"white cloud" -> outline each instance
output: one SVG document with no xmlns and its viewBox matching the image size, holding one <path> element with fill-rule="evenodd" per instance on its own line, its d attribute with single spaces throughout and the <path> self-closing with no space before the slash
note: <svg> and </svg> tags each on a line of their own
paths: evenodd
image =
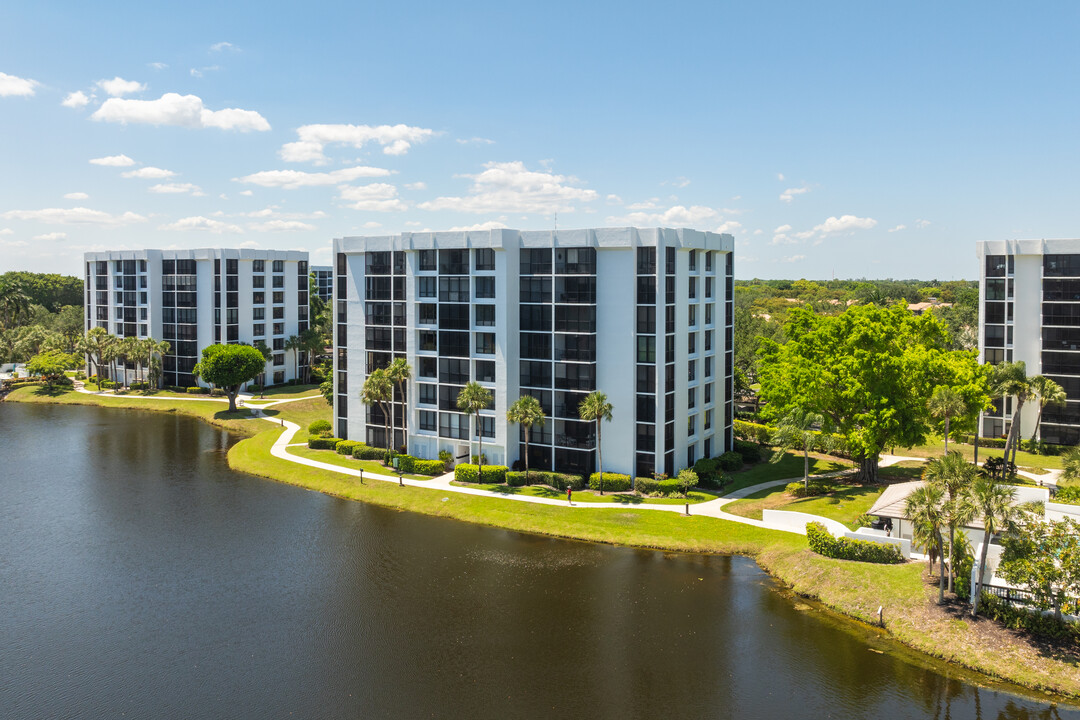
<svg viewBox="0 0 1080 720">
<path fill-rule="evenodd" d="M 605 199 L 608 204 L 619 205 L 623 203 L 623 201 L 621 197 L 615 194 L 608 194 Z"/>
<path fill-rule="evenodd" d="M 4 229 L 0 229 L 0 236 L 6 235 L 10 235 L 15 234 L 13 230 L 9 228 L 2 228 Z"/>
<path fill-rule="evenodd" d="M 32 220 L 48 224 L 93 225 L 104 227 L 115 227 L 145 221 L 146 217 L 129 211 L 119 215 L 114 215 L 101 211 L 80 207 L 76 208 L 49 208 L 38 210 L 13 210 L 0 214 L 2 218 L 9 219 Z"/>
<path fill-rule="evenodd" d="M 470 138 L 460 138 L 456 139 L 456 143 L 463 145 L 473 144 L 478 145 L 490 145 L 495 144 L 495 141 L 487 138 L 479 137 L 474 137 Z"/>
<path fill-rule="evenodd" d="M 407 221 L 406 220 L 405 225 L 409 227 L 417 227 L 422 225 L 423 224 L 419 221 Z"/>
<path fill-rule="evenodd" d="M 158 62 L 151 62 L 146 65 L 154 69 L 159 70 L 168 68 L 168 65 L 166 63 Z"/>
<path fill-rule="evenodd" d="M 759 235 L 764 234 L 764 231 L 761 229 L 755 229 L 752 234 L 756 236 Z"/>
<path fill-rule="evenodd" d="M 90 98 L 86 94 L 81 91 L 76 91 L 68 94 L 61 103 L 62 106 L 76 109 L 84 107 L 90 102 Z"/>
<path fill-rule="evenodd" d="M 894 227 L 887 230 L 891 233 L 901 231 L 905 229 L 906 229 L 906 225 L 902 224 L 899 224 Z"/>
<path fill-rule="evenodd" d="M 361 178 L 384 177 L 391 174 L 389 170 L 365 166 L 356 166 L 323 173 L 315 173 L 293 170 L 282 170 L 262 171 L 238 178 L 233 178 L 234 181 L 266 187 L 277 187 L 285 189 L 295 189 L 303 187 L 336 185 Z"/>
<path fill-rule="evenodd" d="M 258 112 L 232 108 L 215 111 L 204 108 L 202 99 L 194 95 L 180 95 L 176 93 L 167 93 L 157 100 L 140 100 L 113 98 L 106 100 L 90 118 L 107 122 L 152 124 L 156 126 L 167 125 L 194 128 L 205 128 L 212 127 L 243 131 L 270 131 L 270 124 Z"/>
<path fill-rule="evenodd" d="M 427 189 L 426 183 L 421 181 L 422 182 L 410 183 L 404 184 L 405 189 L 414 191 L 419 190 L 423 190 Z"/>
<path fill-rule="evenodd" d="M 220 70 L 220 67 L 216 65 L 212 66 L 205 66 L 201 68 L 192 68 L 188 71 L 192 77 L 198 78 L 202 78 L 206 72 L 212 72 Z"/>
<path fill-rule="evenodd" d="M 422 143 L 435 134 L 431 129 L 407 126 L 403 124 L 374 126 L 338 124 L 315 124 L 302 126 L 297 129 L 298 141 L 283 145 L 279 152 L 280 157 L 287 162 L 310 162 L 323 165 L 329 161 L 323 152 L 327 145 L 345 145 L 360 149 L 368 143 L 375 142 L 383 146 L 383 152 L 388 155 L 398 155 L 405 154 L 413 143 Z"/>
<path fill-rule="evenodd" d="M 151 166 L 149 166 L 130 171 L 126 171 L 121 174 L 123 178 L 156 179 L 164 179 L 173 177 L 177 174 L 172 171 Z"/>
<path fill-rule="evenodd" d="M 63 195 L 64 199 L 75 200 L 84 200 L 89 198 L 89 195 L 87 193 L 79 192 L 74 192 Z"/>
<path fill-rule="evenodd" d="M 122 153 L 121 155 L 109 156 L 98 158 L 90 159 L 89 163 L 94 165 L 114 167 L 128 167 L 134 165 L 135 161 Z"/>
<path fill-rule="evenodd" d="M 199 186 L 189 183 L 160 183 L 150 187 L 148 191 L 152 193 L 161 194 L 179 194 L 190 193 L 194 196 L 203 196 L 204 194 Z"/>
<path fill-rule="evenodd" d="M 719 233 L 733 233 L 739 230 L 743 227 L 741 223 L 731 220 L 722 223 L 716 228 L 714 232 Z"/>
<path fill-rule="evenodd" d="M 261 247 L 261 245 L 258 241 L 252 240 L 247 240 L 239 243 L 238 247 L 245 249 L 257 249 Z"/>
<path fill-rule="evenodd" d="M 239 192 L 240 195 L 249 197 L 253 195 L 253 191 L 251 190 L 244 190 Z"/>
<path fill-rule="evenodd" d="M 782 173 L 777 173 L 777 177 L 779 181 L 783 181 L 785 178 L 784 174 Z"/>
<path fill-rule="evenodd" d="M 700 225 L 707 221 L 711 221 L 720 219 L 719 213 L 714 209 L 703 206 L 692 206 L 688 208 L 681 205 L 676 205 L 662 212 L 653 213 L 641 212 L 634 212 L 622 217 L 609 217 L 605 220 L 609 224 L 639 226 L 681 227 L 692 227 Z"/>
<path fill-rule="evenodd" d="M 374 221 L 368 221 L 361 226 L 366 229 L 375 229 L 383 226 L 381 223 Z"/>
<path fill-rule="evenodd" d="M 243 229 L 237 225 L 231 224 L 201 216 L 186 217 L 172 223 L 159 226 L 159 230 L 174 231 L 197 231 L 217 234 L 226 233 L 242 233 Z"/>
<path fill-rule="evenodd" d="M 357 210 L 380 212 L 404 211 L 407 207 L 397 196 L 397 190 L 394 185 L 386 183 L 373 183 L 362 186 L 350 186 L 344 185 L 339 187 L 340 198 L 347 203 L 347 207 Z"/>
<path fill-rule="evenodd" d="M 784 224 L 779 226 L 773 231 L 775 234 L 784 233 L 788 232 L 794 228 L 789 224 Z"/>
<path fill-rule="evenodd" d="M 856 230 L 861 230 L 870 229 L 877 225 L 877 220 L 870 218 L 862 218 L 852 215 L 844 215 L 839 218 L 834 216 L 827 219 L 823 223 L 813 227 L 813 232 L 819 234 L 823 237 L 830 235 L 852 232 Z"/>
<path fill-rule="evenodd" d="M 692 182 L 685 177 L 681 176 L 669 181 L 665 181 L 660 184 L 665 185 L 671 185 L 678 188 L 683 188 L 688 186 Z"/>
<path fill-rule="evenodd" d="M 117 76 L 110 80 L 100 80 L 95 84 L 104 91 L 111 97 L 121 97 L 126 95 L 144 91 L 147 85 L 134 81 L 129 81 Z"/>
<path fill-rule="evenodd" d="M 314 225 L 294 220 L 285 220 L 275 219 L 260 223 L 251 223 L 247 226 L 253 230 L 260 232 L 308 231 L 316 230 L 318 228 Z"/>
<path fill-rule="evenodd" d="M 923 219 L 917 219 L 915 225 L 917 229 L 922 229 L 932 224 L 931 222 Z"/>
<path fill-rule="evenodd" d="M 811 190 L 806 185 L 796 188 L 787 188 L 779 197 L 779 199 L 784 202 L 790 203 L 795 195 L 799 195 L 807 193 Z"/>
<path fill-rule="evenodd" d="M 15 96 L 33 96 L 35 93 L 35 89 L 40 83 L 31 79 L 26 79 L 0 72 L 0 97 Z"/>
<path fill-rule="evenodd" d="M 659 198 L 651 198 L 650 200 L 641 202 L 632 203 L 626 206 L 626 209 L 632 211 L 637 211 L 657 209 L 658 207 Z"/>
<path fill-rule="evenodd" d="M 226 50 L 233 52 L 240 52 L 240 49 L 231 43 L 229 42 L 223 41 L 214 44 L 210 46 L 210 51 L 215 52 L 220 52 Z"/>
<path fill-rule="evenodd" d="M 435 200 L 419 204 L 420 208 L 428 210 L 453 210 L 461 212 L 484 213 L 508 212 L 513 213 L 531 213 L 574 212 L 573 202 L 592 202 L 598 198 L 596 191 L 574 186 L 580 182 L 574 177 L 527 170 L 521 161 L 503 163 L 489 162 L 484 164 L 484 171 L 476 175 L 464 175 L 474 181 L 466 197 L 440 197 Z"/>
<path fill-rule="evenodd" d="M 36 241 L 50 241 L 63 240 L 67 238 L 67 233 L 63 232 L 53 232 L 34 236 L 32 239 Z"/>
<path fill-rule="evenodd" d="M 16 248 L 26 247 L 30 244 L 24 240 L 11 240 L 9 241 L 0 241 L 0 246 Z"/>
<path fill-rule="evenodd" d="M 449 231 L 484 231 L 496 229 L 503 229 L 509 227 L 505 224 L 497 221 L 489 221 L 468 226 L 451 227 Z"/>
<path fill-rule="evenodd" d="M 792 263 L 804 260 L 806 255 L 798 254 L 782 258 L 780 261 L 786 263 Z"/>
</svg>

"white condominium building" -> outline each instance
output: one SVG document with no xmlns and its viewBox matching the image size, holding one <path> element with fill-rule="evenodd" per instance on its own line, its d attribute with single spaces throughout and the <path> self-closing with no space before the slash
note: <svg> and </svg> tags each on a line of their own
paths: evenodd
<svg viewBox="0 0 1080 720">
<path fill-rule="evenodd" d="M 191 372 L 204 347 L 217 343 L 254 344 L 261 339 L 274 353 L 266 367 L 267 384 L 279 384 L 295 378 L 307 364 L 304 354 L 284 348 L 288 338 L 308 329 L 308 256 L 307 252 L 236 249 L 150 250 L 85 253 L 86 329 L 101 326 L 117 337 L 151 337 L 171 343 L 171 353 L 163 358 L 163 385 L 190 386 L 197 384 Z M 132 377 L 133 366 L 127 367 L 128 379 Z"/>
<path fill-rule="evenodd" d="M 1013 240 L 976 243 L 981 267 L 980 290 L 979 350 L 983 362 L 1025 361 L 1028 376 L 1047 375 L 1065 389 L 1068 400 L 1065 404 L 1045 407 L 1039 431 L 1040 439 L 1051 444 L 1074 445 L 1080 443 L 1080 240 Z M 1008 433 L 1011 422 L 1015 421 L 1012 398 L 999 398 L 981 420 L 982 436 L 1000 437 Z M 1034 430 L 1038 408 L 1037 403 L 1027 402 L 1020 413 L 1020 437 L 1026 441 Z"/>
<path fill-rule="evenodd" d="M 584 230 L 443 232 L 335 239 L 335 311 L 336 429 L 339 436 L 384 446 L 383 411 L 361 404 L 360 392 L 368 373 L 402 356 L 413 368 L 404 404 L 396 389 L 393 410 L 394 446 L 402 444 L 402 420 L 407 416 L 410 453 L 431 459 L 446 449 L 459 461 L 475 453 L 479 434 L 488 463 L 510 465 L 524 457 L 523 431 L 506 420 L 506 408 L 524 394 L 537 397 L 547 418 L 531 432 L 530 467 L 584 473 L 596 470 L 595 423 L 580 421 L 577 408 L 588 392 L 602 390 L 614 407 L 613 419 L 602 427 L 604 469 L 647 477 L 652 471 L 670 473 L 732 448 L 732 368 L 733 236 L 674 229 L 605 228 Z M 491 389 L 493 404 L 476 420 L 457 411 L 457 393 L 471 380 Z"/>
<path fill-rule="evenodd" d="M 316 291 L 317 296 L 325 303 L 331 302 L 333 291 L 333 266 L 311 266 L 311 273 Z"/>
</svg>

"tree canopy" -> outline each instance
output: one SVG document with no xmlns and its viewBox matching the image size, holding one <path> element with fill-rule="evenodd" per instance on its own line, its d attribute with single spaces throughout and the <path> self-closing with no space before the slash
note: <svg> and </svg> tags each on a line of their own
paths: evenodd
<svg viewBox="0 0 1080 720">
<path fill-rule="evenodd" d="M 216 344 L 206 347 L 202 352 L 202 358 L 196 367 L 198 376 L 203 380 L 223 390 L 228 397 L 231 411 L 236 411 L 235 399 L 242 385 L 258 377 L 264 371 L 265 359 L 258 349 L 248 345 L 232 344 L 227 345 Z"/>
</svg>

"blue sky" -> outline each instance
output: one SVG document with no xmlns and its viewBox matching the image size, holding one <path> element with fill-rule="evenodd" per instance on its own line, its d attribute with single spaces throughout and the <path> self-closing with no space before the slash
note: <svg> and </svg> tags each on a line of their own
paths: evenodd
<svg viewBox="0 0 1080 720">
<path fill-rule="evenodd" d="M 736 270 L 740 278 L 975 278 L 974 242 L 1014 237 L 1078 237 L 1078 5 L 997 3 L 563 2 L 525 3 L 65 3 L 8 1 L 0 13 L 0 268 L 78 273 L 83 251 L 120 248 L 234 246 L 309 250 L 314 264 L 328 263 L 330 239 L 345 235 L 491 226 L 543 229 L 557 226 L 664 225 L 731 232 L 736 238 Z"/>
</svg>

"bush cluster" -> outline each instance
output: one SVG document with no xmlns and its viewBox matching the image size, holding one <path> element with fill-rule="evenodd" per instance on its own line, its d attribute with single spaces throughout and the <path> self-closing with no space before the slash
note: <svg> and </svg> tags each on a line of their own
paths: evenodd
<svg viewBox="0 0 1080 720">
<path fill-rule="evenodd" d="M 165 390 L 172 392 L 179 393 L 186 393 L 187 388 L 183 386 L 170 386 L 165 386 Z"/>
<path fill-rule="evenodd" d="M 337 444 L 343 441 L 339 438 L 329 437 L 310 437 L 308 441 L 308 447 L 311 449 L 317 449 L 336 450 Z"/>
<path fill-rule="evenodd" d="M 479 474 L 479 467 L 474 464 L 467 464 L 463 463 L 456 466 L 454 470 L 456 481 L 470 483 L 501 484 L 505 481 L 506 474 L 509 470 L 508 466 L 496 465 L 484 465 L 482 479 Z"/>
<path fill-rule="evenodd" d="M 209 388 L 205 388 L 198 386 L 191 386 L 193 387 L 188 387 L 183 391 L 189 394 L 209 394 Z"/>
<path fill-rule="evenodd" d="M 805 487 L 803 481 L 795 481 L 785 486 L 785 492 L 797 498 L 812 497 L 826 494 L 831 491 L 831 487 L 827 483 L 820 479 L 811 478 Z"/>
<path fill-rule="evenodd" d="M 741 455 L 744 461 L 748 464 L 760 463 L 763 458 L 763 451 L 762 446 L 755 442 L 735 439 L 733 450 Z"/>
<path fill-rule="evenodd" d="M 710 487 L 719 487 L 723 484 L 722 461 L 718 456 L 717 458 L 704 458 L 694 463 L 693 470 L 698 476 L 699 480 L 699 485 Z"/>
<path fill-rule="evenodd" d="M 332 426 L 329 420 L 321 419 L 309 423 L 308 430 L 309 435 L 324 436 L 329 436 L 332 431 Z"/>
<path fill-rule="evenodd" d="M 1080 486 L 1069 486 L 1067 487 L 1059 487 L 1056 492 L 1053 498 L 1053 502 L 1069 504 L 1075 504 L 1080 505 Z"/>
<path fill-rule="evenodd" d="M 725 471 L 731 472 L 740 470 L 743 465 L 743 457 L 740 453 L 733 451 L 728 451 L 718 457 L 720 468 Z"/>
<path fill-rule="evenodd" d="M 773 429 L 766 425 L 735 419 L 733 423 L 734 434 L 738 439 L 752 441 L 762 445 L 767 445 L 771 444 Z M 814 434 L 815 439 L 810 448 L 811 451 L 827 453 L 842 457 L 851 457 L 844 436 L 818 432 Z"/>
<path fill-rule="evenodd" d="M 584 481 L 583 476 L 545 471 L 531 470 L 527 479 L 525 471 L 510 471 L 506 473 L 506 484 L 515 487 L 521 487 L 527 484 L 536 485 L 547 485 L 557 490 L 563 491 L 569 486 L 576 490 L 584 488 Z M 605 490 L 608 476 L 605 472 Z"/>
<path fill-rule="evenodd" d="M 380 448 L 371 447 L 361 442 L 354 446 L 352 453 L 353 457 L 357 459 L 364 460 L 385 461 L 387 450 Z"/>
<path fill-rule="evenodd" d="M 603 472 L 603 487 L 604 491 L 617 492 L 623 492 L 631 490 L 631 478 L 625 474 Z M 593 490 L 600 490 L 600 473 L 592 473 L 589 478 L 588 487 Z"/>
<path fill-rule="evenodd" d="M 682 495 L 682 487 L 677 479 L 666 479 L 660 480 L 653 478 L 638 477 L 636 480 L 637 491 L 643 495 L 668 497 Z"/>
<path fill-rule="evenodd" d="M 806 524 L 806 535 L 810 549 L 816 553 L 831 558 L 882 564 L 894 564 L 903 563 L 904 559 L 898 546 L 848 538 L 836 538 L 821 523 L 811 522 Z"/>
<path fill-rule="evenodd" d="M 440 460 L 434 460 L 416 459 L 413 464 L 413 468 L 410 472 L 414 474 L 429 476 L 437 476 L 445 473 L 445 464 Z"/>
<path fill-rule="evenodd" d="M 1080 625 L 1064 621 L 1059 621 L 1051 615 L 1045 615 L 1036 610 L 1029 610 L 1011 604 L 992 594 L 983 591 L 979 607 L 981 613 L 1011 629 L 1024 631 L 1039 636 L 1061 641 L 1080 642 Z"/>
<path fill-rule="evenodd" d="M 361 442 L 352 440 L 340 440 L 336 445 L 335 449 L 338 454 L 345 455 L 353 455 L 354 449 L 359 446 L 364 445 Z"/>
</svg>

